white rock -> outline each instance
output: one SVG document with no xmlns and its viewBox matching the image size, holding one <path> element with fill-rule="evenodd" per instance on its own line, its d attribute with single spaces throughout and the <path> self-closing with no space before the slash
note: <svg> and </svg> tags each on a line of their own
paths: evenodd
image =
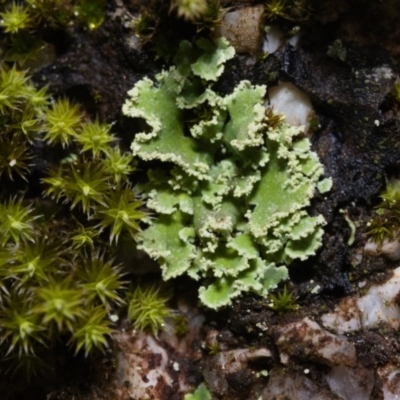
<svg viewBox="0 0 400 400">
<path fill-rule="evenodd" d="M 330 372 L 327 374 L 326 379 L 332 391 L 344 400 L 370 400 L 370 396 L 374 386 L 374 370 L 368 370 L 360 366 L 356 368 L 352 368 L 341 365 L 332 368 Z"/>
<path fill-rule="evenodd" d="M 400 370 L 394 365 L 389 364 L 378 369 L 378 374 L 382 381 L 382 385 L 383 399 L 386 400 L 400 400 Z"/>
<path fill-rule="evenodd" d="M 173 383 L 173 379 L 167 369 L 169 358 L 166 350 L 151 335 L 143 333 L 136 335 L 118 333 L 115 338 L 122 351 L 118 352 L 118 361 L 117 380 L 122 383 L 127 381 L 130 385 L 116 385 L 117 398 L 122 399 L 129 396 L 139 399 L 143 398 L 161 399 L 162 392 Z"/>
<path fill-rule="evenodd" d="M 295 48 L 297 48 L 300 40 L 301 35 L 298 33 L 290 37 L 287 41 L 287 43 L 289 43 Z"/>
<path fill-rule="evenodd" d="M 236 349 L 227 351 L 223 351 L 216 355 L 208 357 L 205 361 L 203 371 L 203 375 L 207 386 L 212 392 L 222 394 L 227 393 L 228 389 L 228 384 L 226 376 L 248 367 L 248 362 L 264 358 L 272 358 L 272 354 L 271 351 L 265 348 L 253 349 L 249 349 Z"/>
<path fill-rule="evenodd" d="M 112 400 L 141 399 L 161 400 L 165 398 L 165 393 L 176 392 L 183 394 L 192 392 L 194 388 L 190 382 L 187 370 L 184 367 L 185 363 L 180 361 L 186 358 L 193 360 L 201 356 L 201 351 L 195 343 L 200 339 L 200 332 L 204 319 L 197 309 L 190 306 L 184 301 L 178 301 L 178 308 L 180 313 L 185 316 L 188 324 L 188 333 L 183 336 L 177 336 L 174 332 L 173 319 L 167 319 L 165 328 L 156 339 L 151 333 L 131 331 L 127 332 L 116 332 L 113 339 L 117 345 L 117 371 L 110 385 L 115 388 L 115 396 Z M 174 359 L 178 357 L 179 362 Z"/>
<path fill-rule="evenodd" d="M 215 30 L 216 36 L 224 36 L 235 49 L 237 53 L 246 53 L 255 54 L 259 52 L 261 48 L 263 37 L 263 31 L 262 26 L 264 9 L 263 5 L 257 5 L 259 6 L 241 8 L 231 12 L 227 12 L 224 16 L 220 26 Z"/>
<path fill-rule="evenodd" d="M 357 303 L 357 298 L 353 297 L 349 297 L 344 299 L 339 306 L 335 308 L 334 312 L 325 314 L 320 318 L 324 326 L 334 331 L 339 334 L 343 334 L 347 332 L 356 331 L 361 329 L 361 325 L 360 312 Z"/>
<path fill-rule="evenodd" d="M 282 45 L 284 42 L 284 36 L 282 31 L 279 27 L 275 25 L 272 25 L 268 27 L 265 37 L 263 45 L 263 51 L 266 53 L 271 54 L 278 50 Z"/>
<path fill-rule="evenodd" d="M 309 96 L 307 95 L 289 82 L 279 82 L 279 84 L 268 90 L 269 106 L 273 108 L 274 113 L 280 114 L 284 114 L 285 121 L 289 124 L 299 126 L 301 125 L 305 127 L 305 131 L 307 131 L 309 127 L 309 122 L 314 112 L 312 106 Z M 267 108 L 268 104 L 266 104 Z"/>
<path fill-rule="evenodd" d="M 400 268 L 393 270 L 393 275 L 385 284 L 372 286 L 364 296 L 360 297 L 356 296 L 344 299 L 339 306 L 335 308 L 334 312 L 323 315 L 321 319 L 324 326 L 340 334 L 357 330 L 375 327 L 382 323 L 388 323 L 393 329 L 398 329 L 400 324 L 400 308 L 397 303 L 397 297 L 400 291 Z"/>
<path fill-rule="evenodd" d="M 263 50 L 265 53 L 272 54 L 287 43 L 289 43 L 296 48 L 300 39 L 300 33 L 295 34 L 287 39 L 284 34 L 282 30 L 276 25 L 269 25 L 271 26 L 266 26 L 265 30 L 266 32 L 263 44 Z"/>
<path fill-rule="evenodd" d="M 229 373 L 235 372 L 241 369 L 246 364 L 250 361 L 262 358 L 272 358 L 272 355 L 271 351 L 265 348 L 259 348 L 257 349 L 238 349 L 222 352 L 217 356 L 219 364 L 221 365 L 222 369 Z"/>
<path fill-rule="evenodd" d="M 333 395 L 326 390 L 320 388 L 311 380 L 300 373 L 292 372 L 285 372 L 283 369 L 275 368 L 271 371 L 269 381 L 262 394 L 262 400 L 279 400 L 283 399 L 298 400 L 337 400 L 337 396 Z"/>
<path fill-rule="evenodd" d="M 332 334 L 324 329 L 316 322 L 306 317 L 300 321 L 288 324 L 277 330 L 279 337 L 276 343 L 279 349 L 282 363 L 288 364 L 291 355 L 324 364 L 330 366 L 343 365 L 352 366 L 356 366 L 356 350 L 354 344 L 343 337 Z"/>
<path fill-rule="evenodd" d="M 383 245 L 378 245 L 370 239 L 367 243 L 364 248 L 364 252 L 369 255 L 376 256 L 382 255 L 387 258 L 393 261 L 397 261 L 400 260 L 400 242 L 397 240 L 391 240 L 385 239 L 382 244 Z"/>
</svg>

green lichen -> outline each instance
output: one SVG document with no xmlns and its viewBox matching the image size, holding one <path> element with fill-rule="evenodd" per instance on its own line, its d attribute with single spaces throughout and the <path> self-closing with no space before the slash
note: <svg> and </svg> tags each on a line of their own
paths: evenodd
<svg viewBox="0 0 400 400">
<path fill-rule="evenodd" d="M 203 285 L 200 289 L 200 300 L 207 306 L 215 309 L 231 304 L 232 299 L 244 292 L 252 291 L 263 296 L 288 276 L 287 265 L 296 259 L 303 260 L 315 254 L 321 243 L 325 221 L 321 215 L 310 216 L 306 211 L 323 174 L 323 167 L 310 147 L 309 140 L 301 136 L 301 128 L 291 126 L 268 116 L 263 105 L 266 88 L 242 80 L 231 94 L 224 97 L 213 91 L 213 83 L 222 75 L 224 62 L 234 56 L 233 48 L 223 38 L 213 42 L 203 39 L 194 46 L 187 42 L 182 42 L 173 67 L 157 75 L 155 83 L 146 78 L 137 83 L 131 91 L 123 109 L 125 115 L 142 118 L 150 127 L 149 131 L 138 133 L 132 145 L 133 154 L 145 161 L 161 160 L 165 167 L 148 171 L 149 182 L 141 188 L 147 195 L 147 207 L 155 212 L 155 217 L 144 231 L 139 234 L 139 246 L 160 263 L 164 279 L 174 278 L 185 273 L 195 279 L 202 279 Z"/>
</svg>

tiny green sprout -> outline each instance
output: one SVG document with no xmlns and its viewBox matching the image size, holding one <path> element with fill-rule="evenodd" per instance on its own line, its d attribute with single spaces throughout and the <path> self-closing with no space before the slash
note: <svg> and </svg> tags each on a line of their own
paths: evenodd
<svg viewBox="0 0 400 400">
<path fill-rule="evenodd" d="M 27 93 L 27 98 L 31 106 L 33 106 L 36 110 L 40 111 L 44 111 L 44 110 L 48 105 L 50 100 L 50 96 L 48 92 L 48 88 L 45 86 L 39 89 L 38 89 L 34 86 L 32 84 L 28 84 L 27 87 L 28 95 Z"/>
<path fill-rule="evenodd" d="M 400 226 L 400 216 L 397 212 L 395 215 L 389 215 L 386 212 L 385 215 L 376 215 L 368 222 L 367 227 L 368 227 L 367 234 L 375 244 L 382 245 L 385 239 L 391 240 L 395 237 L 393 236 L 398 233 Z"/>
<path fill-rule="evenodd" d="M 58 168 L 52 168 L 48 173 L 48 177 L 42 179 L 42 182 L 48 185 L 44 192 L 45 195 L 57 201 L 59 201 L 62 196 L 63 198 L 64 192 L 64 174 L 63 167 L 59 166 Z"/>
<path fill-rule="evenodd" d="M 105 205 L 104 194 L 109 188 L 108 180 L 103 178 L 105 178 L 100 164 L 96 164 L 87 162 L 77 168 L 72 165 L 72 177 L 70 177 L 66 183 L 65 194 L 68 200 L 72 202 L 71 209 L 73 209 L 77 204 L 81 204 L 82 209 L 85 213 L 89 213 L 90 209 L 93 205 L 93 202 L 98 204 Z"/>
<path fill-rule="evenodd" d="M 128 306 L 128 319 L 133 322 L 135 329 L 142 331 L 149 330 L 156 336 L 158 332 L 165 324 L 165 319 L 171 316 L 171 310 L 165 305 L 170 298 L 170 296 L 160 294 L 160 289 L 153 284 L 146 287 L 138 286 L 134 290 L 129 297 Z"/>
<path fill-rule="evenodd" d="M 194 392 L 193 394 L 186 394 L 184 398 L 184 400 L 211 400 L 212 396 L 207 387 L 204 383 L 201 383 Z"/>
<path fill-rule="evenodd" d="M 15 251 L 13 263 L 10 267 L 10 271 L 19 278 L 18 286 L 22 285 L 30 279 L 34 278 L 38 281 L 48 281 L 50 274 L 61 262 L 62 251 L 59 246 L 54 244 L 51 239 L 42 237 L 33 244 L 21 243 Z"/>
<path fill-rule="evenodd" d="M 397 180 L 393 182 L 387 182 L 385 191 L 380 195 L 382 202 L 376 207 L 379 209 L 385 209 L 400 210 L 400 181 Z"/>
<path fill-rule="evenodd" d="M 76 137 L 76 141 L 82 146 L 82 152 L 88 151 L 92 152 L 93 157 L 96 157 L 103 153 L 104 154 L 108 154 L 110 150 L 109 144 L 115 140 L 114 136 L 110 134 L 111 125 L 107 124 L 101 124 L 97 119 L 93 122 L 91 121 L 83 124 L 80 134 Z"/>
<path fill-rule="evenodd" d="M 18 63 L 21 68 L 27 60 L 32 60 L 36 58 L 40 50 L 46 46 L 46 43 L 42 40 L 38 38 L 33 35 L 28 31 L 23 31 L 16 34 L 12 35 L 10 39 L 10 46 L 5 55 L 5 59 L 6 61 Z"/>
<path fill-rule="evenodd" d="M 286 15 L 286 0 L 269 0 L 265 6 L 265 9 L 267 17 L 271 19 L 274 19 L 278 17 L 282 17 Z"/>
<path fill-rule="evenodd" d="M 74 328 L 73 335 L 69 343 L 75 343 L 76 348 L 76 352 L 79 352 L 83 348 L 86 356 L 95 348 L 102 350 L 108 345 L 107 340 L 107 336 L 111 336 L 112 330 L 110 327 L 110 323 L 106 318 L 107 312 L 103 307 L 99 306 L 89 311 L 88 317 L 82 318 L 78 324 Z"/>
<path fill-rule="evenodd" d="M 173 321 L 174 331 L 177 336 L 182 336 L 186 335 L 189 331 L 188 323 L 187 318 L 183 315 L 178 315 L 173 318 Z"/>
<path fill-rule="evenodd" d="M 77 11 L 79 19 L 84 23 L 85 23 L 90 30 L 94 30 L 98 28 L 103 22 L 105 17 L 105 12 L 106 0 L 79 0 L 78 2 Z"/>
<path fill-rule="evenodd" d="M 55 322 L 58 329 L 61 333 L 65 325 L 72 333 L 74 330 L 73 323 L 80 317 L 84 316 L 84 311 L 82 307 L 82 291 L 72 284 L 70 277 L 68 277 L 58 282 L 51 278 L 47 284 L 35 290 L 38 303 L 33 309 L 34 313 L 41 315 L 43 323 L 47 324 L 51 322 Z"/>
<path fill-rule="evenodd" d="M 22 241 L 30 241 L 34 242 L 35 232 L 34 222 L 37 217 L 32 215 L 33 209 L 31 206 L 24 207 L 22 204 L 23 199 L 15 197 L 9 199 L 7 203 L 3 204 L 0 203 L 0 239 L 3 245 L 12 240 L 17 245 Z"/>
<path fill-rule="evenodd" d="M 393 90 L 393 94 L 394 100 L 398 103 L 400 103 L 400 80 L 398 79 L 397 79 L 394 85 Z"/>
<path fill-rule="evenodd" d="M 18 103 L 26 99 L 27 91 L 29 94 L 29 90 L 26 83 L 27 83 L 28 77 L 26 77 L 25 73 L 17 70 L 15 64 L 11 69 L 7 70 L 3 68 L 0 69 L 0 114 L 4 114 L 6 111 L 14 112 L 17 108 Z"/>
<path fill-rule="evenodd" d="M 135 196 L 133 190 L 129 188 L 125 188 L 120 190 L 115 190 L 107 201 L 107 204 L 103 207 L 99 207 L 98 213 L 101 220 L 98 225 L 103 229 L 109 227 L 110 227 L 110 244 L 114 241 L 117 243 L 122 230 L 128 232 L 133 239 L 140 228 L 138 222 L 145 217 L 145 213 L 139 210 L 139 209 L 143 204 L 141 200 L 135 200 Z"/>
<path fill-rule="evenodd" d="M 215 355 L 219 354 L 221 350 L 219 344 L 217 342 L 213 342 L 215 343 L 210 344 L 207 349 L 209 354 L 210 355 Z"/>
<path fill-rule="evenodd" d="M 84 161 L 76 165 L 70 164 L 66 164 L 55 169 L 49 170 L 49 177 L 42 179 L 43 182 L 49 185 L 45 191 L 46 195 L 58 201 L 64 196 L 67 202 L 71 203 L 71 210 L 79 204 L 84 212 L 89 214 L 96 204 L 100 204 L 106 207 L 105 194 L 109 189 L 108 176 L 104 172 L 103 165 L 99 163 L 94 163 L 89 161 L 85 162 Z"/>
<path fill-rule="evenodd" d="M 75 250 L 76 249 L 87 246 L 93 249 L 94 245 L 94 241 L 93 239 L 97 237 L 99 234 L 98 230 L 94 229 L 95 228 L 86 227 L 78 223 L 78 227 L 75 229 L 74 234 L 71 238 L 72 242 L 72 246 Z"/>
<path fill-rule="evenodd" d="M 284 120 L 284 116 L 281 114 L 274 114 L 273 110 L 270 108 L 266 108 L 265 111 L 265 119 L 267 123 L 269 129 L 274 129 L 278 127 L 282 122 Z"/>
<path fill-rule="evenodd" d="M 40 323 L 39 317 L 31 310 L 32 301 L 28 298 L 12 298 L 2 305 L 0 309 L 0 321 L 1 343 L 6 342 L 9 344 L 7 354 L 17 350 L 19 356 L 32 354 L 34 343 L 37 342 L 43 343 L 43 338 L 42 336 L 44 328 Z"/>
<path fill-rule="evenodd" d="M 208 6 L 206 0 L 171 0 L 170 11 L 176 10 L 178 17 L 183 17 L 184 19 L 193 21 L 199 18 L 207 11 Z"/>
<path fill-rule="evenodd" d="M 68 146 L 77 135 L 77 130 L 82 119 L 82 114 L 78 105 L 73 104 L 66 98 L 61 98 L 54 103 L 51 110 L 50 108 L 46 113 L 45 118 L 45 128 L 46 133 L 43 139 L 50 144 L 59 143 L 64 147 Z"/>
<path fill-rule="evenodd" d="M 15 174 L 26 180 L 26 173 L 29 171 L 30 161 L 32 157 L 27 146 L 27 140 L 19 135 L 2 134 L 0 137 L 0 177 L 5 173 L 12 181 Z"/>
<path fill-rule="evenodd" d="M 24 141 L 20 136 L 14 135 L 13 139 L 14 141 L 17 137 L 21 143 L 26 142 L 26 140 L 30 141 L 34 138 L 36 134 L 42 130 L 41 122 L 34 110 L 34 109 L 30 107 L 26 107 L 23 111 L 19 116 L 18 121 L 9 124 L 8 127 L 16 130 L 20 133 L 22 131 L 25 136 Z"/>
<path fill-rule="evenodd" d="M 96 204 L 106 205 L 104 197 L 106 192 L 109 188 L 108 180 L 103 171 L 102 165 L 87 161 L 81 163 L 76 166 L 69 164 L 64 167 L 59 167 L 58 170 L 51 170 L 49 177 L 41 180 L 50 186 L 45 190 L 45 194 L 57 200 L 58 201 L 61 197 L 65 197 L 67 202 L 71 203 L 71 210 L 79 203 L 83 211 L 88 214 Z"/>
<path fill-rule="evenodd" d="M 74 21 L 74 8 L 73 6 L 75 2 L 69 0 L 64 1 L 56 0 L 26 0 L 26 3 L 30 6 L 30 10 L 39 23 L 41 21 L 45 22 L 47 26 L 56 27 L 60 27 L 60 25 L 66 26 L 71 25 Z"/>
<path fill-rule="evenodd" d="M 31 18 L 29 14 L 28 9 L 14 3 L 13 2 L 11 9 L 0 14 L 1 19 L 0 24 L 4 29 L 5 33 L 10 33 L 14 34 L 21 30 L 25 29 L 30 26 Z"/>
<path fill-rule="evenodd" d="M 103 161 L 104 167 L 107 172 L 111 175 L 118 185 L 122 180 L 126 180 L 127 176 L 132 173 L 135 169 L 133 162 L 133 158 L 132 154 L 128 153 L 122 154 L 120 148 L 112 148 L 107 156 Z"/>
<path fill-rule="evenodd" d="M 27 74 L 23 71 L 19 71 L 15 65 L 14 65 L 9 69 L 2 68 L 1 71 L 1 80 L 0 78 L 1 85 L 0 87 L 3 95 L 5 93 L 16 97 L 21 95 L 25 96 L 27 87 L 27 82 L 29 78 L 25 75 Z"/>
<path fill-rule="evenodd" d="M 271 300 L 270 308 L 271 308 L 280 314 L 284 314 L 284 313 L 296 310 L 299 306 L 296 303 L 296 299 L 294 296 L 293 292 L 287 292 L 287 287 L 285 284 L 283 291 L 279 292 L 277 295 L 271 294 L 269 296 Z"/>
<path fill-rule="evenodd" d="M 0 304 L 4 304 L 5 298 L 10 296 L 9 285 L 9 278 L 15 278 L 10 270 L 10 264 L 13 260 L 13 255 L 15 246 L 0 246 Z"/>
<path fill-rule="evenodd" d="M 209 0 L 206 11 L 202 14 L 200 18 L 195 21 L 195 23 L 197 26 L 197 31 L 199 32 L 204 29 L 212 30 L 219 24 L 220 24 L 227 9 L 221 8 L 220 4 L 220 0 Z"/>
<path fill-rule="evenodd" d="M 146 38 L 151 37 L 154 33 L 159 22 L 158 16 L 154 13 L 147 11 L 149 10 L 144 10 L 140 13 L 139 17 L 135 19 L 134 24 L 134 29 L 136 34 L 141 38 Z"/>
<path fill-rule="evenodd" d="M 75 153 L 69 153 L 67 156 L 62 159 L 61 158 L 60 164 L 73 164 L 78 162 L 79 160 L 79 156 Z"/>
<path fill-rule="evenodd" d="M 381 245 L 386 240 L 392 240 L 399 235 L 400 225 L 400 182 L 398 181 L 391 182 L 387 181 L 385 189 L 380 196 L 382 200 L 380 204 L 376 207 L 376 212 L 367 225 L 368 229 L 367 234 L 375 244 Z"/>
<path fill-rule="evenodd" d="M 108 310 L 110 301 L 119 304 L 125 303 L 118 294 L 124 287 L 125 283 L 122 279 L 123 274 L 120 267 L 113 265 L 113 260 L 104 261 L 104 256 L 97 251 L 84 259 L 81 267 L 78 271 L 78 277 L 81 285 L 87 293 L 89 301 L 93 301 L 98 298 L 106 307 Z"/>
<path fill-rule="evenodd" d="M 34 377 L 40 374 L 43 375 L 49 370 L 49 366 L 41 357 L 37 355 L 40 350 L 43 350 L 44 346 L 43 345 L 35 346 L 35 344 L 32 348 L 31 353 L 18 355 L 13 353 L 8 357 L 6 359 L 10 366 L 7 372 L 11 369 L 13 375 L 20 371 L 25 372 L 28 383 L 30 382 L 31 377 Z"/>
</svg>

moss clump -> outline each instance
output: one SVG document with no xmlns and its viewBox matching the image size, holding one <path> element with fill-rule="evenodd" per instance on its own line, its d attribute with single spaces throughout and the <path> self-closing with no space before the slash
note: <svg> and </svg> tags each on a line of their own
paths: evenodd
<svg viewBox="0 0 400 400">
<path fill-rule="evenodd" d="M 164 327 L 166 318 L 171 316 L 171 311 L 166 304 L 171 296 L 160 293 L 160 288 L 154 285 L 144 286 L 138 286 L 133 290 L 129 296 L 128 305 L 128 317 L 133 323 L 135 328 L 139 330 L 146 330 L 151 331 L 155 336 L 163 326 Z"/>
<path fill-rule="evenodd" d="M 376 208 L 376 212 L 367 225 L 368 229 L 367 233 L 371 240 L 381 246 L 385 240 L 398 240 L 400 236 L 400 182 L 398 181 L 391 182 L 387 181 L 385 190 L 380 195 L 382 201 Z"/>
<path fill-rule="evenodd" d="M 0 2 L 0 23 L 0 31 L 5 34 L 0 44 L 0 50 L 1 58 L 8 62 L 14 62 L 25 69 L 35 64 L 35 60 L 43 53 L 47 59 L 51 53 L 51 46 L 46 42 L 47 38 L 44 33 L 50 29 L 66 31 L 69 27 L 78 26 L 91 30 L 98 28 L 104 22 L 106 5 L 105 0 L 27 0 L 19 2 Z"/>
<path fill-rule="evenodd" d="M 133 239 L 139 229 L 140 220 L 145 217 L 141 203 L 132 187 L 131 175 L 135 168 L 132 155 L 123 153 L 111 131 L 111 125 L 89 120 L 81 107 L 64 97 L 52 101 L 46 88 L 36 89 L 25 72 L 19 71 L 16 66 L 3 65 L 0 71 L 0 324 L 0 356 L 13 359 L 15 368 L 27 367 L 28 372 L 45 364 L 36 357 L 48 357 L 54 343 L 61 341 L 87 356 L 96 349 L 105 350 L 114 324 L 109 315 L 117 315 L 126 302 L 127 290 L 122 267 L 114 262 L 118 242 Z M 44 161 L 41 157 L 43 150 L 57 155 Z"/>
<path fill-rule="evenodd" d="M 280 314 L 283 314 L 291 311 L 295 311 L 299 307 L 296 303 L 296 298 L 293 292 L 288 292 L 286 284 L 283 290 L 279 292 L 275 295 L 270 293 L 269 298 L 272 302 L 269 304 L 270 308 Z"/>
</svg>

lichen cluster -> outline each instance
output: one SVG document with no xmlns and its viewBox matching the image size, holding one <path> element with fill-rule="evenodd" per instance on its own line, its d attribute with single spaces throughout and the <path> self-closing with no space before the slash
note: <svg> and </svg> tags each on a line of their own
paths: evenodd
<svg viewBox="0 0 400 400">
<path fill-rule="evenodd" d="M 145 161 L 158 161 L 160 166 L 148 170 L 148 182 L 141 188 L 148 195 L 147 207 L 155 213 L 147 228 L 139 234 L 139 246 L 160 263 L 165 280 L 185 274 L 203 282 L 199 295 L 203 304 L 215 309 L 225 306 L 242 293 L 250 291 L 264 296 L 281 281 L 287 278 L 287 265 L 296 259 L 304 260 L 314 254 L 321 244 L 324 220 L 321 215 L 311 216 L 305 211 L 318 186 L 325 189 L 327 181 L 321 180 L 323 169 L 307 138 L 301 136 L 301 128 L 289 126 L 267 113 L 263 105 L 266 88 L 243 80 L 228 96 L 222 96 L 213 90 L 213 84 L 222 74 L 225 61 L 233 57 L 235 50 L 221 37 L 213 42 L 202 38 L 194 45 L 184 40 L 174 59 L 175 66 L 159 74 L 154 82 L 146 78 L 137 83 L 131 91 L 122 111 L 127 115 L 144 120 L 151 129 L 137 134 L 132 145 L 133 155 Z"/>
</svg>

